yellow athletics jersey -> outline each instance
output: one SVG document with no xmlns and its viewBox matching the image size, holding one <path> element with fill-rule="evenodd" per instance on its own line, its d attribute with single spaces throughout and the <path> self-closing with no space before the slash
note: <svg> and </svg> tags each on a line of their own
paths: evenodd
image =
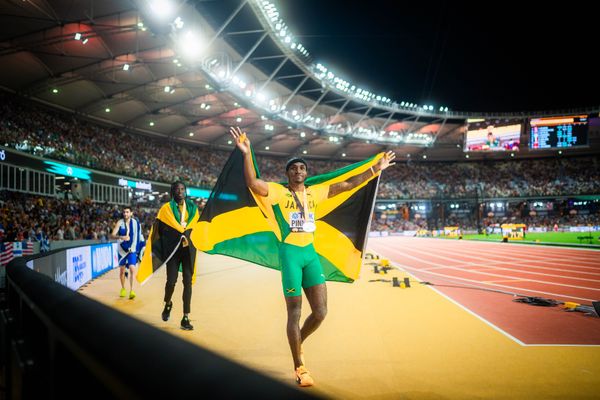
<svg viewBox="0 0 600 400">
<path fill-rule="evenodd" d="M 285 221 L 280 221 L 280 223 L 286 223 L 290 229 L 290 234 L 284 239 L 284 243 L 290 244 L 303 247 L 314 242 L 314 233 L 304 232 L 302 226 L 304 222 L 304 218 L 290 189 L 280 184 L 272 182 L 268 182 L 268 195 L 266 199 L 271 206 L 279 208 Z M 314 185 L 306 188 L 306 201 L 309 207 L 305 210 L 308 215 L 308 220 L 314 223 L 314 216 L 317 205 L 328 197 L 329 189 L 329 185 Z M 300 203 L 304 206 L 304 192 L 297 192 L 296 194 Z"/>
</svg>

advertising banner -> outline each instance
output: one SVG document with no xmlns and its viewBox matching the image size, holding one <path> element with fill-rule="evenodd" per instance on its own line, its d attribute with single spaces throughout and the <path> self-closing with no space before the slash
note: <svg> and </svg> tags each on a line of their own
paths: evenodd
<svg viewBox="0 0 600 400">
<path fill-rule="evenodd" d="M 91 256 L 92 278 L 95 278 L 99 276 L 113 268 L 115 264 L 113 254 L 113 247 L 111 243 L 107 243 L 105 244 L 91 245 Z"/>
<path fill-rule="evenodd" d="M 67 281 L 67 286 L 73 290 L 76 290 L 91 279 L 92 275 L 91 256 L 91 251 L 90 246 L 81 247 L 67 250 L 66 253 Z"/>
</svg>

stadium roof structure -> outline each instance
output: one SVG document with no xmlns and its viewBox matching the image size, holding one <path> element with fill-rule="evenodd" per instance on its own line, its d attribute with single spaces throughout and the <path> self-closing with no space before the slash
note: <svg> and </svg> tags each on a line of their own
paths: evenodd
<svg viewBox="0 0 600 400">
<path fill-rule="evenodd" d="M 237 125 L 248 132 L 257 152 L 277 156 L 297 154 L 324 159 L 361 159 L 383 150 L 394 148 L 400 159 L 463 160 L 463 139 L 467 120 L 488 118 L 497 120 L 522 119 L 541 116 L 522 113 L 469 113 L 395 101 L 368 91 L 340 77 L 312 59 L 310 52 L 294 37 L 274 4 L 267 0 L 239 0 L 227 15 L 208 13 L 209 7 L 180 0 L 92 0 L 88 1 L 50 0 L 4 1 L 0 2 L 0 88 L 104 124 L 144 134 L 223 149 L 232 149 L 228 128 Z M 599 153 L 600 133 L 597 128 L 590 132 L 590 148 L 568 150 L 573 153 Z M 471 159 L 510 157 L 499 153 L 472 153 Z M 559 110 L 545 115 L 567 113 L 598 113 L 597 109 Z M 517 157 L 534 156 L 523 145 Z M 552 151 L 535 155 L 556 154 Z"/>
</svg>

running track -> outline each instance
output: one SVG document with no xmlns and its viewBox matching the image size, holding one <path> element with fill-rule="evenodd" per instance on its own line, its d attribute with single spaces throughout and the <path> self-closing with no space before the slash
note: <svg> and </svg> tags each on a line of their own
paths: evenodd
<svg viewBox="0 0 600 400">
<path fill-rule="evenodd" d="M 592 301 L 600 300 L 600 251 L 592 250 L 515 244 L 420 238 L 388 237 L 384 238 L 369 238 L 369 248 L 389 259 L 395 265 L 421 280 L 433 283 L 435 289 L 512 339 L 523 345 L 600 345 L 600 318 L 588 316 L 579 312 L 567 312 L 561 307 L 539 307 L 513 302 L 511 295 L 490 292 L 477 288 L 482 288 L 590 305 Z"/>
</svg>

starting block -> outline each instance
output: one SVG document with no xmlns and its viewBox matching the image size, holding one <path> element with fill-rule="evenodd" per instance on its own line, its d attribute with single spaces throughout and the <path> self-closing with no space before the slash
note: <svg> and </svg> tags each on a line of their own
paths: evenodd
<svg viewBox="0 0 600 400">
<path fill-rule="evenodd" d="M 376 274 L 387 274 L 387 272 L 393 268 L 390 264 L 389 260 L 387 259 L 382 259 L 377 263 L 377 262 L 373 263 L 373 272 Z"/>
<path fill-rule="evenodd" d="M 367 259 L 379 259 L 379 255 L 376 255 L 372 253 L 366 253 L 364 258 Z"/>
<path fill-rule="evenodd" d="M 395 287 L 406 288 L 410 288 L 410 280 L 408 277 L 404 277 L 403 280 L 404 281 L 398 281 L 400 280 L 396 277 L 393 277 L 392 282 L 392 286 Z"/>
</svg>

